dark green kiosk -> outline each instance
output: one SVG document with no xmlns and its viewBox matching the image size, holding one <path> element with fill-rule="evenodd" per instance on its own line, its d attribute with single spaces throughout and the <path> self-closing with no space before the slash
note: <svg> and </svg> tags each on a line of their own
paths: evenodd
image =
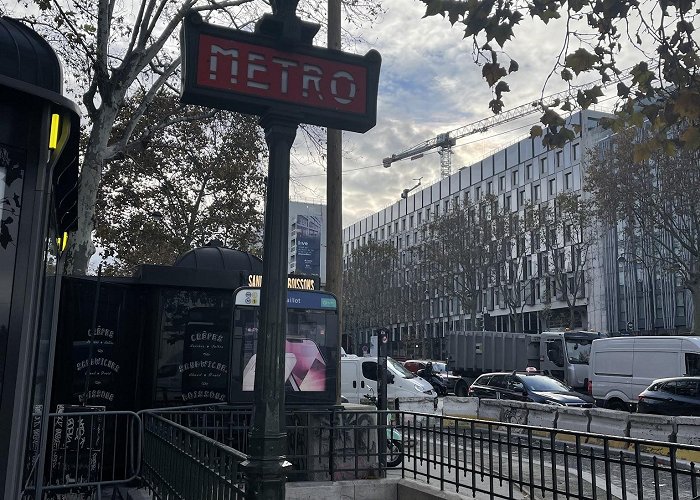
<svg viewBox="0 0 700 500">
<path fill-rule="evenodd" d="M 60 272 L 62 267 L 61 252 L 65 247 L 69 232 L 77 227 L 79 108 L 62 94 L 63 76 L 58 58 L 46 41 L 25 25 L 9 17 L 0 17 L 0 498 L 19 498 L 23 484 L 30 483 L 34 449 L 39 450 L 41 433 L 33 433 L 33 440 L 28 439 L 32 414 L 40 416 L 46 406 L 47 378 L 52 351 L 51 344 L 54 333 Z"/>
</svg>

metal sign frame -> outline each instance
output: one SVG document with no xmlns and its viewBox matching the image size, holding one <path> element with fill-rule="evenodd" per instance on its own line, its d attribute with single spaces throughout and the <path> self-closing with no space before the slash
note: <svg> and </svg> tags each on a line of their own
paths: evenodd
<svg viewBox="0 0 700 500">
<path fill-rule="evenodd" d="M 278 38 L 259 33 L 246 32 L 205 23 L 198 14 L 192 13 L 184 20 L 181 35 L 181 43 L 183 54 L 182 89 L 181 98 L 182 102 L 261 116 L 269 112 L 292 117 L 298 122 L 364 133 L 376 125 L 376 106 L 381 57 L 375 49 L 362 56 L 304 44 L 285 44 Z M 334 97 L 327 92 L 349 82 L 353 85 L 351 95 Z M 300 77 L 310 88 L 306 100 L 298 95 Z M 205 45 L 214 41 L 226 46 L 207 52 Z M 224 81 L 217 71 L 228 72 L 229 81 Z M 334 71 L 334 74 L 318 74 L 319 69 Z M 279 83 L 286 92 L 273 90 Z M 282 78 L 270 81 L 273 72 Z M 203 66 L 203 56 L 207 56 L 208 67 Z M 260 58 L 268 58 L 266 67 Z"/>
</svg>

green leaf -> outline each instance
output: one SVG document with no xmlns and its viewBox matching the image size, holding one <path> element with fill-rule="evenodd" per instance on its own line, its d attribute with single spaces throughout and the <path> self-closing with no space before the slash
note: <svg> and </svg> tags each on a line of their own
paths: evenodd
<svg viewBox="0 0 700 500">
<path fill-rule="evenodd" d="M 509 66 L 508 71 L 509 74 L 515 72 L 517 72 L 519 68 L 519 66 L 516 60 L 512 59 L 511 58 Z"/>
<path fill-rule="evenodd" d="M 543 133 L 543 130 L 541 126 L 535 125 L 530 130 L 530 137 L 533 138 L 537 137 L 541 137 Z"/>
<path fill-rule="evenodd" d="M 598 57 L 582 48 L 579 48 L 573 53 L 566 56 L 565 61 L 565 66 L 571 69 L 578 75 L 583 72 L 591 70 L 598 61 Z"/>
<path fill-rule="evenodd" d="M 561 78 L 565 81 L 570 81 L 573 79 L 573 75 L 568 69 L 564 68 L 561 72 Z"/>
</svg>

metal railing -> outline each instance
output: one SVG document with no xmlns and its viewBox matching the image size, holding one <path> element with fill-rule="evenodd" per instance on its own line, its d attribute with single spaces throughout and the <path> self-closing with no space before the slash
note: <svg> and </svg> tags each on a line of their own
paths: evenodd
<svg viewBox="0 0 700 500">
<path fill-rule="evenodd" d="M 438 485 L 440 489 L 468 490 L 475 496 L 477 492 L 489 494 L 491 498 L 513 498 L 516 491 L 529 497 L 595 499 L 599 498 L 690 499 L 698 497 L 699 470 L 695 462 L 680 460 L 682 456 L 700 458 L 700 447 L 678 444 L 479 420 L 401 412 L 400 426 L 405 439 L 413 440 L 417 445 L 407 451 L 400 475 Z"/>
<path fill-rule="evenodd" d="M 144 430 L 144 440 L 142 478 L 157 499 L 228 499 L 245 498 L 244 479 L 239 465 L 248 458 L 245 454 L 203 434 L 157 414 L 145 411 L 142 415 Z"/>
<path fill-rule="evenodd" d="M 78 411 L 74 408 L 69 412 L 50 413 L 47 417 L 48 433 L 47 445 L 41 449 L 33 449 L 28 458 L 28 469 L 22 499 L 62 498 L 68 495 L 77 498 L 101 498 L 103 489 L 129 483 L 138 478 L 141 460 L 141 419 L 136 413 L 127 411 Z"/>
<path fill-rule="evenodd" d="M 294 465 L 289 480 L 318 480 L 357 479 L 384 476 L 420 480 L 444 490 L 473 494 L 484 493 L 493 498 L 513 498 L 518 492 L 529 497 L 596 499 L 628 498 L 691 499 L 698 496 L 699 470 L 694 460 L 700 459 L 700 447 L 678 444 L 454 417 L 448 417 L 404 411 L 381 412 L 369 408 L 361 410 L 294 410 L 287 413 L 288 459 Z M 163 410 L 158 415 L 178 428 L 187 428 L 202 436 L 246 452 L 251 410 L 220 406 L 206 408 Z M 387 438 L 393 430 L 399 431 L 404 460 L 397 467 L 383 467 Z"/>
<path fill-rule="evenodd" d="M 416 479 L 443 490 L 469 494 L 486 493 L 492 498 L 512 498 L 520 494 L 529 498 L 626 499 L 631 498 L 689 500 L 698 497 L 700 446 L 646 440 L 405 411 L 381 411 L 368 407 L 360 409 L 297 409 L 286 412 L 287 458 L 293 465 L 288 481 L 312 481 L 387 477 Z M 104 487 L 126 484 L 138 477 L 158 499 L 244 498 L 246 481 L 240 466 L 247 458 L 251 409 L 220 405 L 127 412 L 90 412 L 49 414 L 50 431 L 42 485 L 26 489 L 24 498 L 45 498 L 71 492 L 83 498 L 100 498 Z M 399 440 L 400 459 L 394 468 L 385 465 L 397 456 L 397 446 L 389 446 L 392 437 Z"/>
</svg>

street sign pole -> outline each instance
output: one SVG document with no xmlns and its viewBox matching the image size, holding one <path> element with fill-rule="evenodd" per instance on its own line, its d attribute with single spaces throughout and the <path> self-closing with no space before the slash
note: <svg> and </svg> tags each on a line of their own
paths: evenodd
<svg viewBox="0 0 700 500">
<path fill-rule="evenodd" d="M 265 218 L 263 265 L 263 281 L 261 289 L 261 308 L 260 329 L 257 342 L 253 421 L 250 436 L 250 459 L 243 464 L 247 483 L 246 492 L 249 498 L 272 499 L 282 500 L 285 495 L 286 470 L 292 465 L 285 460 L 286 444 L 284 398 L 285 340 L 287 308 L 287 233 L 289 206 L 290 151 L 296 135 L 298 123 L 281 116 L 270 114 L 263 116 L 260 122 L 265 131 L 265 138 L 270 152 Z"/>
<path fill-rule="evenodd" d="M 246 479 L 246 498 L 284 500 L 286 472 L 291 465 L 285 459 L 286 446 L 284 393 L 285 351 L 287 308 L 287 277 L 289 204 L 290 152 L 300 122 L 363 133 L 376 125 L 376 99 L 381 58 L 378 52 L 370 51 L 364 56 L 313 46 L 312 41 L 320 25 L 303 21 L 296 16 L 297 0 L 271 0 L 272 14 L 266 14 L 257 22 L 254 33 L 208 24 L 194 11 L 185 18 L 181 34 L 183 53 L 182 102 L 261 116 L 260 124 L 264 129 L 270 157 L 266 198 L 260 328 L 257 342 L 253 418 L 250 434 L 249 459 L 242 464 Z"/>
</svg>

